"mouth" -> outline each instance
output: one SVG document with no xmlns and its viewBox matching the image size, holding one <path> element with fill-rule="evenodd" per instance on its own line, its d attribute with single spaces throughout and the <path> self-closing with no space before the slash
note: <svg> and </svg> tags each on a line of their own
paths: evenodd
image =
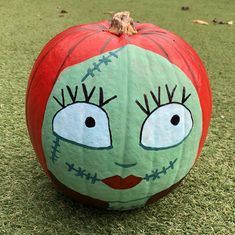
<svg viewBox="0 0 235 235">
<path fill-rule="evenodd" d="M 123 190 L 125 189 L 129 189 L 139 184 L 142 180 L 142 178 L 140 177 L 135 176 L 131 175 L 124 178 L 121 177 L 117 175 L 115 176 L 109 177 L 102 180 L 103 183 L 114 189 Z"/>
</svg>

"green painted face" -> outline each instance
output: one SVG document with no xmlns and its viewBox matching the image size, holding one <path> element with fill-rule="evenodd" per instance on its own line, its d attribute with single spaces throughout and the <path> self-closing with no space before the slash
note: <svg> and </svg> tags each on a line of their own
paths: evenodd
<svg viewBox="0 0 235 235">
<path fill-rule="evenodd" d="M 202 130 L 202 114 L 197 93 L 192 83 L 180 69 L 161 56 L 154 53 L 132 45 L 126 46 L 90 59 L 79 64 L 66 68 L 60 75 L 54 86 L 48 101 L 44 118 L 42 133 L 42 140 L 48 168 L 58 180 L 69 188 L 79 193 L 90 197 L 108 202 L 111 208 L 118 209 L 127 209 L 142 206 L 151 196 L 168 188 L 179 181 L 188 173 L 194 162 L 197 153 Z"/>
</svg>

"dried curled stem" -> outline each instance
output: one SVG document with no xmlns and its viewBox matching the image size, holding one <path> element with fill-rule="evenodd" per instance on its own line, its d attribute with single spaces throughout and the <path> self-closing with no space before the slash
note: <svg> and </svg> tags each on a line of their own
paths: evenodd
<svg viewBox="0 0 235 235">
<path fill-rule="evenodd" d="M 112 19 L 111 22 L 111 27 L 109 28 L 109 32 L 110 32 L 117 35 L 125 34 L 129 36 L 136 34 L 137 32 L 135 28 L 134 21 L 130 16 L 130 12 L 126 11 L 122 12 L 118 12 L 114 14 Z"/>
</svg>

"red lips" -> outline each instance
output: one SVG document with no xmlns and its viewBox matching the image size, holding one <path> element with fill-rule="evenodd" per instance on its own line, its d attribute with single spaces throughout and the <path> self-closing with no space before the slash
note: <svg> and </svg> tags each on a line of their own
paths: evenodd
<svg viewBox="0 0 235 235">
<path fill-rule="evenodd" d="M 135 176 L 131 175 L 125 178 L 123 178 L 119 176 L 116 175 L 102 180 L 102 182 L 109 186 L 110 187 L 114 189 L 128 189 L 133 187 L 140 183 L 142 180 L 142 178 L 140 177 Z"/>
</svg>

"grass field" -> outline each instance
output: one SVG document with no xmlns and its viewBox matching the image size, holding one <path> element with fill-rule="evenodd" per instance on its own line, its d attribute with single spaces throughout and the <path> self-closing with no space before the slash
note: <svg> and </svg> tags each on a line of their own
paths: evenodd
<svg viewBox="0 0 235 235">
<path fill-rule="evenodd" d="M 0 153 L 0 234 L 17 234 L 21 235 L 38 234 L 155 234 L 235 234 L 235 178 L 234 127 L 235 53 L 235 26 L 221 25 L 215 25 L 210 22 L 215 18 L 227 21 L 235 19 L 235 1 L 229 0 L 190 0 L 179 1 L 149 0 L 142 1 L 124 0 L 115 1 L 107 0 L 69 0 L 65 1 L 51 0 L 0 0 Z M 110 16 L 102 14 L 108 11 L 119 11 L 130 10 L 134 19 L 144 22 L 151 22 L 176 33 L 182 37 L 194 47 L 204 62 L 209 75 L 213 94 L 213 115 L 208 137 L 200 158 L 192 171 L 180 187 L 159 202 L 138 210 L 119 212 L 106 211 L 83 206 L 72 201 L 56 191 L 40 167 L 30 142 L 26 128 L 24 110 L 25 94 L 28 76 L 34 61 L 45 43 L 55 35 L 66 28 L 76 24 L 100 21 Z M 194 19 L 203 19 L 211 23 L 207 26 L 194 25 L 190 22 Z M 183 5 L 190 6 L 190 11 L 180 11 Z M 62 8 L 68 12 L 64 17 L 59 17 Z"/>
</svg>

